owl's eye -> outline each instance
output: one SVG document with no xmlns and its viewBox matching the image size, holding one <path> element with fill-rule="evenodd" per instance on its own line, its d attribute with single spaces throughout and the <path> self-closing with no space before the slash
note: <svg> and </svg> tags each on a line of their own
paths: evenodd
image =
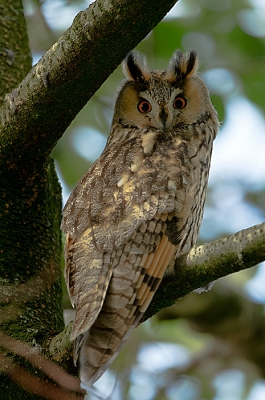
<svg viewBox="0 0 265 400">
<path fill-rule="evenodd" d="M 182 109 L 187 106 L 187 101 L 184 97 L 180 96 L 178 96 L 174 99 L 173 106 L 176 109 Z"/>
<path fill-rule="evenodd" d="M 143 100 L 139 102 L 137 108 L 139 112 L 143 113 L 147 113 L 151 111 L 152 109 L 152 107 L 150 103 L 146 100 Z"/>
</svg>

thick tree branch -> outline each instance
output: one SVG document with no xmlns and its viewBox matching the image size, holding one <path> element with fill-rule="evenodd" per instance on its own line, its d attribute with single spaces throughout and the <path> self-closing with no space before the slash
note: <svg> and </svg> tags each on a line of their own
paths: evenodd
<svg viewBox="0 0 265 400">
<path fill-rule="evenodd" d="M 0 354 L 0 364 L 5 365 L 5 372 L 23 387 L 27 390 L 39 395 L 40 396 L 49 394 L 48 398 L 57 400 L 59 398 L 74 400 L 83 399 L 85 394 L 83 390 L 80 389 L 80 383 L 79 379 L 65 372 L 64 369 L 46 359 L 45 357 L 41 355 L 41 349 L 33 348 L 22 342 L 5 335 L 0 332 L 0 345 L 7 350 L 23 358 L 29 362 L 39 370 L 53 380 L 57 385 L 47 382 L 47 379 L 41 379 L 31 374 L 22 368 L 19 368 L 17 364 L 13 362 L 9 356 Z M 76 392 L 76 394 L 70 393 L 72 392 Z"/>
<path fill-rule="evenodd" d="M 11 92 L 5 99 L 0 114 L 2 118 L 2 124 L 0 134 L 0 164 L 8 162 L 8 168 L 22 160 L 24 164 L 28 161 L 33 159 L 37 161 L 47 157 L 56 143 L 72 120 L 106 79 L 120 63 L 128 51 L 135 47 L 157 24 L 166 14 L 177 0 L 157 0 L 153 2 L 146 0 L 137 1 L 133 0 L 97 0 L 87 9 L 76 16 L 72 25 L 35 66 L 18 87 Z"/>
<path fill-rule="evenodd" d="M 198 288 L 206 286 L 210 283 L 221 277 L 252 267 L 265 260 L 265 223 L 263 223 L 243 230 L 228 237 L 221 239 L 195 247 L 186 255 L 177 260 L 175 267 L 175 276 L 165 277 L 143 319 L 148 319 L 160 310 L 173 304 L 179 299 Z"/>
<path fill-rule="evenodd" d="M 159 311 L 170 306 L 187 294 L 198 288 L 206 286 L 210 283 L 221 277 L 252 267 L 265 260 L 265 222 L 241 231 L 228 237 L 195 247 L 186 255 L 178 259 L 176 263 L 175 270 L 176 275 L 164 278 L 150 306 L 143 317 L 142 322 L 151 317 Z M 57 361 L 64 360 L 66 356 L 70 356 L 72 351 L 69 339 L 71 330 L 71 322 L 63 332 L 52 339 L 50 346 L 50 351 L 51 357 Z"/>
</svg>

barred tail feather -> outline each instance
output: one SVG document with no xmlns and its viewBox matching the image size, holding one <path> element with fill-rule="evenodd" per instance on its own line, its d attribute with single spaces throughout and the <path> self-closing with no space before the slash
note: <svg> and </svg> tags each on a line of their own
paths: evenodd
<svg viewBox="0 0 265 400">
<path fill-rule="evenodd" d="M 121 349 L 125 344 L 134 328 L 138 325 L 143 315 L 150 303 L 161 281 L 166 270 L 176 251 L 176 247 L 169 242 L 167 236 L 163 236 L 155 252 L 148 255 L 143 254 L 133 266 L 134 277 L 119 276 L 119 272 L 124 266 L 118 266 L 118 273 L 114 270 L 105 301 L 98 317 L 88 332 L 84 334 L 83 342 L 80 353 L 80 376 L 82 381 L 90 386 L 100 377 L 117 356 Z"/>
</svg>

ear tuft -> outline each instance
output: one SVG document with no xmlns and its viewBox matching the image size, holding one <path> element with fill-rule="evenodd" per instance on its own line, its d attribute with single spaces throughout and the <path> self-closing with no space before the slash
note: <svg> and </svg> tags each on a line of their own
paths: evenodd
<svg viewBox="0 0 265 400">
<path fill-rule="evenodd" d="M 173 55 L 170 61 L 167 71 L 167 78 L 171 81 L 182 80 L 186 78 L 189 78 L 196 74 L 198 67 L 198 58 L 196 52 L 194 51 L 183 53 L 178 49 Z"/>
<path fill-rule="evenodd" d="M 135 52 L 130 52 L 127 56 L 123 63 L 123 71 L 125 75 L 129 80 L 133 80 L 136 82 L 142 82 L 147 81 L 150 77 L 150 72 L 147 67 L 146 64 L 145 60 L 139 53 Z"/>
</svg>

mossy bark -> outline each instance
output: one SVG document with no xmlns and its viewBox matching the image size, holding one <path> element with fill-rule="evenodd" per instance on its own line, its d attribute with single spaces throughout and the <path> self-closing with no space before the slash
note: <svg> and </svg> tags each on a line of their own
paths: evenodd
<svg viewBox="0 0 265 400">
<path fill-rule="evenodd" d="M 31 68 L 32 59 L 28 45 L 28 41 L 26 25 L 22 5 L 20 0 L 1 0 L 0 7 L 0 86 L 0 104 L 2 103 L 6 94 L 11 92 L 20 82 L 24 78 Z"/>
<path fill-rule="evenodd" d="M 60 265 L 61 249 L 60 221 L 61 207 L 61 190 L 52 160 L 47 158 L 36 162 L 33 158 L 27 162 L 13 158 L 13 147 L 9 146 L 9 154 L 2 160 L 0 172 L 0 326 L 1 332 L 8 336 L 27 343 L 34 348 L 41 352 L 52 336 L 64 328 L 62 308 L 61 269 Z M 0 91 L 0 98 L 2 102 L 6 94 L 12 91 L 30 70 L 31 66 L 31 57 L 28 45 L 27 33 L 21 0 L 3 0 L 0 5 L 0 66 L 1 70 Z M 17 366 L 22 369 L 27 368 L 23 360 L 13 354 L 6 352 L 5 343 L 1 341 L 1 364 L 0 399 L 36 399 L 40 397 L 26 391 L 15 383 L 5 371 L 8 364 L 15 361 Z M 2 136 L 0 147 L 9 139 Z"/>
</svg>

